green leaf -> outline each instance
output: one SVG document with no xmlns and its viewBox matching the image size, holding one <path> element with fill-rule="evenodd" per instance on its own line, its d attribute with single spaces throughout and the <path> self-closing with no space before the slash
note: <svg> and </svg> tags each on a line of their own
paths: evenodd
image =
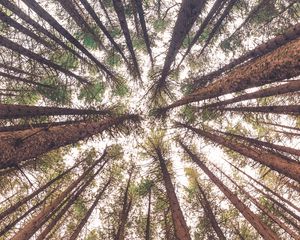
<svg viewBox="0 0 300 240">
<path fill-rule="evenodd" d="M 97 83 L 90 85 L 84 87 L 80 89 L 80 93 L 79 94 L 78 99 L 83 100 L 87 103 L 97 102 L 101 102 L 102 100 L 103 95 L 105 91 L 105 86 L 103 82 L 97 82 Z"/>
</svg>

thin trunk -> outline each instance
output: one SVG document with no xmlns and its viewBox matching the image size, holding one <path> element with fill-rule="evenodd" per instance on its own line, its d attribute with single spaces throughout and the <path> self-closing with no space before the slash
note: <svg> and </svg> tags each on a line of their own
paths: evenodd
<svg viewBox="0 0 300 240">
<path fill-rule="evenodd" d="M 44 9 L 34 0 L 23 0 L 24 3 L 30 8 L 38 15 L 46 21 L 70 42 L 74 45 L 82 52 L 94 62 L 99 68 L 101 70 L 114 80 L 117 79 L 111 71 L 104 65 L 95 58 L 79 41 L 75 38 L 61 25 Z"/>
<path fill-rule="evenodd" d="M 151 238 L 151 188 L 150 186 L 148 197 L 149 195 L 148 202 L 147 218 L 146 225 L 146 229 L 145 240 L 150 240 Z"/>
<path fill-rule="evenodd" d="M 284 198 L 274 191 L 265 185 L 255 179 L 249 175 L 245 172 L 240 169 L 231 163 L 227 161 L 226 162 L 228 163 L 237 170 L 242 173 L 257 184 L 264 188 L 266 190 L 271 193 L 282 201 L 289 205 L 291 207 L 300 212 L 300 208 L 295 205 L 288 200 Z"/>
<path fill-rule="evenodd" d="M 294 137 L 297 136 L 297 137 L 300 136 L 300 133 L 289 132 L 285 131 L 275 130 L 272 129 L 270 130 L 278 133 L 281 133 L 286 135 Z"/>
<path fill-rule="evenodd" d="M 114 27 L 110 18 L 109 14 L 106 9 L 104 4 L 103 4 L 102 0 L 99 0 L 100 5 L 102 9 L 103 10 L 105 15 L 107 19 L 110 24 L 111 27 Z"/>
<path fill-rule="evenodd" d="M 215 134 L 184 124 L 179 123 L 180 127 L 186 128 L 203 137 L 232 150 L 252 159 L 257 162 L 269 167 L 269 168 L 294 180 L 300 182 L 300 163 L 295 161 L 289 161 L 269 152 L 263 150 L 259 150 L 249 146 L 240 143 L 231 139 L 226 139 L 225 137 Z"/>
<path fill-rule="evenodd" d="M 111 113 L 111 111 L 107 110 L 84 109 L 82 109 L 62 108 L 58 107 L 46 107 L 34 106 L 22 105 L 4 104 L 0 104 L 0 119 L 11 119 L 29 117 L 51 116 L 72 115 L 107 115 Z"/>
<path fill-rule="evenodd" d="M 268 87 L 270 88 L 263 89 L 250 93 L 248 93 L 234 97 L 230 99 L 217 102 L 208 104 L 202 106 L 197 108 L 198 109 L 210 108 L 214 107 L 218 107 L 234 103 L 251 99 L 263 98 L 266 97 L 295 92 L 300 91 L 300 80 L 294 80 L 292 81 L 287 82 L 289 83 L 282 84 L 278 86 Z"/>
<path fill-rule="evenodd" d="M 182 62 L 183 62 L 185 58 L 189 53 L 193 46 L 195 45 L 199 38 L 202 34 L 204 30 L 208 25 L 214 18 L 217 14 L 218 15 L 225 3 L 225 1 L 223 0 L 216 0 L 214 4 L 200 26 L 200 27 L 195 34 L 189 45 L 182 58 L 178 66 L 180 66 Z"/>
<path fill-rule="evenodd" d="M 149 54 L 152 65 L 154 64 L 154 62 L 151 47 L 150 41 L 147 28 L 146 25 L 145 17 L 143 7 L 142 1 L 140 0 L 133 0 L 135 3 L 139 17 L 140 22 L 143 34 L 143 36 L 146 46 L 148 53 Z"/>
<path fill-rule="evenodd" d="M 209 220 L 211 225 L 216 233 L 219 239 L 224 240 L 226 240 L 226 238 L 217 221 L 214 214 L 209 202 L 204 191 L 200 185 L 198 181 L 197 182 L 197 186 L 200 193 L 201 194 L 200 201 L 206 216 Z"/>
<path fill-rule="evenodd" d="M 175 102 L 163 108 L 159 109 L 160 112 L 164 112 L 170 109 L 193 102 L 208 99 L 254 87 L 260 86 L 274 82 L 276 82 L 298 76 L 300 73 L 300 65 L 299 61 L 300 55 L 300 39 L 297 39 L 288 43 L 269 54 L 263 56 L 240 67 L 234 69 L 223 77 L 206 87 L 200 88 L 195 90 L 194 93 L 190 94 Z"/>
<path fill-rule="evenodd" d="M 36 42 L 41 44 L 45 46 L 51 50 L 53 50 L 53 46 L 48 42 L 44 40 L 44 39 L 37 35 L 33 32 L 26 28 L 22 25 L 20 24 L 16 21 L 8 16 L 4 13 L 0 11 L 0 20 L 5 23 L 16 29 L 26 35 L 30 37 L 36 41 Z"/>
<path fill-rule="evenodd" d="M 177 19 L 174 26 L 172 35 L 170 43 L 164 63 L 161 75 L 158 81 L 158 85 L 164 86 L 172 64 L 185 38 L 191 29 L 194 23 L 198 17 L 204 6 L 205 2 L 204 0 L 183 0 L 179 11 Z"/>
<path fill-rule="evenodd" d="M 47 30 L 42 26 L 34 20 L 32 19 L 27 15 L 19 8 L 11 2 L 8 0 L 2 0 L 0 3 L 1 4 L 8 9 L 18 16 L 20 18 L 29 24 L 49 38 L 59 45 L 64 49 L 67 51 L 71 52 L 72 54 L 76 56 L 82 60 L 86 62 L 86 59 L 85 59 L 75 51 L 58 38 Z"/>
<path fill-rule="evenodd" d="M 97 205 L 103 194 L 105 192 L 111 181 L 111 177 L 100 192 L 100 189 L 99 192 L 95 197 L 95 200 L 89 209 L 86 213 L 84 217 L 80 222 L 78 226 L 77 226 L 75 231 L 74 231 L 69 239 L 69 240 L 73 240 L 77 239 L 78 236 L 80 232 L 84 226 L 87 222 L 91 215 L 93 211 Z M 41 238 L 40 240 L 42 240 Z"/>
<path fill-rule="evenodd" d="M 282 114 L 298 116 L 300 115 L 300 105 L 284 105 L 280 106 L 268 106 L 248 107 L 224 107 L 218 108 L 218 110 L 223 111 L 238 112 L 257 113 L 265 113 Z"/>
<path fill-rule="evenodd" d="M 237 58 L 232 60 L 231 62 L 216 70 L 196 79 L 193 84 L 193 88 L 197 88 L 205 83 L 209 82 L 213 79 L 243 63 L 250 59 L 255 59 L 273 51 L 282 46 L 296 39 L 300 36 L 300 23 L 298 23 L 285 31 L 283 34 L 277 36 L 247 52 L 241 56 Z"/>
<path fill-rule="evenodd" d="M 136 0 L 130 0 L 130 4 L 132 9 L 132 14 L 134 19 L 134 23 L 137 36 L 139 38 L 141 37 L 140 30 L 139 19 L 136 6 L 135 1 Z"/>
<path fill-rule="evenodd" d="M 15 94 L 9 93 L 1 93 L 0 91 L 0 96 L 9 97 L 13 97 L 20 96 Z"/>
<path fill-rule="evenodd" d="M 0 63 L 0 67 L 6 70 L 12 71 L 18 73 L 27 75 L 35 77 L 37 77 L 39 76 L 35 74 L 27 71 L 25 71 L 19 68 L 11 66 L 8 65 L 13 63 Z M 18 89 L 10 89 L 12 90 L 6 89 L 2 89 L 0 90 L 13 91 L 22 91 Z"/>
<path fill-rule="evenodd" d="M 114 39 L 109 32 L 100 19 L 97 15 L 94 10 L 88 2 L 87 0 L 80 0 L 81 3 L 94 20 L 97 25 L 102 31 L 107 38 L 111 43 L 117 51 L 120 54 L 127 65 L 129 68 L 130 66 L 130 64 L 119 45 L 116 43 Z"/>
<path fill-rule="evenodd" d="M 108 152 L 104 151 L 103 155 L 96 161 L 79 177 L 73 182 L 60 194 L 47 206 L 43 208 L 40 212 L 33 216 L 30 221 L 25 224 L 11 239 L 12 240 L 20 240 L 18 239 L 26 240 L 28 239 L 40 228 L 44 218 L 57 208 L 62 201 L 79 185 L 81 181 L 85 179 L 90 172 L 106 157 L 107 153 Z M 104 163 L 100 168 L 104 167 L 105 161 Z"/>
<path fill-rule="evenodd" d="M 85 84 L 89 83 L 90 82 L 86 79 L 81 77 L 68 70 L 57 64 L 33 52 L 14 42 L 13 42 L 7 38 L 0 36 L 0 46 L 3 46 L 15 52 L 34 60 L 41 64 L 45 65 L 56 70 L 61 72 L 70 77 L 77 79 L 80 83 Z"/>
<path fill-rule="evenodd" d="M 53 89 L 54 87 L 50 85 L 45 84 L 37 82 L 31 80 L 16 76 L 3 72 L 0 71 L 0 76 L 10 79 L 20 82 L 21 82 L 32 85 L 37 86 L 44 88 Z"/>
<path fill-rule="evenodd" d="M 125 38 L 128 49 L 131 55 L 134 67 L 135 73 L 136 75 L 137 73 L 138 78 L 141 79 L 141 75 L 137 59 L 134 50 L 131 38 L 130 33 L 126 19 L 125 10 L 123 5 L 122 0 L 113 0 L 113 3 L 115 11 L 117 14 L 122 31 Z"/>
<path fill-rule="evenodd" d="M 217 169 L 233 183 L 242 193 L 246 195 L 249 200 L 259 209 L 266 215 L 274 222 L 280 227 L 283 229 L 291 236 L 295 239 L 300 239 L 300 235 L 299 235 L 293 231 L 284 223 L 276 216 L 271 212 L 265 209 L 265 207 L 261 205 L 258 201 L 247 192 L 244 188 L 240 186 L 225 173 L 217 167 L 214 165 Z"/>
<path fill-rule="evenodd" d="M 300 131 L 300 128 L 294 127 L 292 127 L 288 126 L 275 123 L 267 122 L 259 122 L 265 124 L 279 127 L 293 130 Z"/>
<path fill-rule="evenodd" d="M 30 200 L 37 196 L 38 194 L 42 192 L 54 183 L 61 179 L 80 164 L 83 161 L 80 161 L 73 166 L 57 176 L 38 189 L 27 196 L 23 198 L 7 209 L 0 213 L 0 219 L 3 219 L 14 212 L 21 206 L 26 203 Z"/>
<path fill-rule="evenodd" d="M 167 193 L 168 199 L 170 205 L 173 224 L 174 224 L 175 234 L 178 240 L 187 240 L 191 239 L 187 225 L 180 207 L 175 191 L 174 187 L 172 183 L 171 178 L 169 173 L 164 159 L 162 155 L 161 149 L 157 148 L 156 149 L 157 159 L 159 162 L 165 187 Z"/>
<path fill-rule="evenodd" d="M 195 154 L 193 154 L 189 148 L 181 142 L 179 141 L 181 147 L 185 150 L 192 160 L 194 162 L 201 168 L 214 184 L 218 186 L 218 187 L 223 193 L 230 201 L 240 212 L 249 222 L 257 231 L 264 239 L 274 239 L 279 240 L 275 233 L 264 224 L 257 215 L 256 215 L 241 201 L 239 199 L 236 195 L 219 180 Z"/>
<path fill-rule="evenodd" d="M 44 129 L 26 130 L 12 133 L 0 138 L 0 169 L 14 166 L 20 162 L 26 160 L 33 158 L 45 153 L 63 146 L 69 145 L 88 138 L 96 134 L 102 133 L 103 131 L 108 130 L 114 127 L 115 128 L 130 122 L 139 122 L 139 116 L 127 114 L 120 117 L 114 118 L 107 118 L 99 122 L 81 123 L 72 124 L 65 126 L 59 126 L 53 127 L 45 131 Z"/>
</svg>

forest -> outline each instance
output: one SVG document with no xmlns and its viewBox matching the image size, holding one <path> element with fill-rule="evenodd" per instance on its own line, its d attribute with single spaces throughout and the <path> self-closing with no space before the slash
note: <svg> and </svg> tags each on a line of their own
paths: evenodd
<svg viewBox="0 0 300 240">
<path fill-rule="evenodd" d="M 300 1 L 294 0 L 0 0 L 0 240 L 143 240 L 260 240 L 300 240 Z"/>
</svg>

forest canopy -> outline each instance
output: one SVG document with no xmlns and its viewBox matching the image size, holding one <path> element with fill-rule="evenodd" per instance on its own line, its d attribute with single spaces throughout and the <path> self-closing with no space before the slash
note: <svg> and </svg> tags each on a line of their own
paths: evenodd
<svg viewBox="0 0 300 240">
<path fill-rule="evenodd" d="M 188 240 L 217 239 L 249 240 L 266 239 L 300 239 L 300 46 L 300 3 L 296 0 L 39 0 L 0 0 L 0 240 L 57 239 L 107 240 L 144 239 Z"/>
</svg>

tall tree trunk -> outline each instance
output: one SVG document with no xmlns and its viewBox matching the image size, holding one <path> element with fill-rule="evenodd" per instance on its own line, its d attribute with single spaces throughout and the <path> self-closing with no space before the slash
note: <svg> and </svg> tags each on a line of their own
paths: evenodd
<svg viewBox="0 0 300 240">
<path fill-rule="evenodd" d="M 99 0 L 100 5 L 102 9 L 103 10 L 106 17 L 111 27 L 115 27 L 114 26 L 107 10 L 106 9 L 105 5 L 103 4 L 102 0 Z"/>
<path fill-rule="evenodd" d="M 80 222 L 78 226 L 76 227 L 75 231 L 74 231 L 69 239 L 69 240 L 73 240 L 77 239 L 78 236 L 80 232 L 84 226 L 87 222 L 91 215 L 93 211 L 97 205 L 103 194 L 105 192 L 111 181 L 111 177 L 106 184 L 104 186 L 101 191 L 99 189 L 99 193 L 95 196 L 95 200 L 89 209 L 86 213 L 84 217 Z M 40 240 L 42 240 L 41 238 Z"/>
<path fill-rule="evenodd" d="M 122 0 L 113 0 L 113 3 L 115 11 L 117 14 L 121 28 L 123 32 L 129 52 L 130 52 L 133 63 L 135 73 L 139 79 L 141 79 L 141 75 L 137 59 L 134 50 L 131 38 L 130 33 L 126 19 L 125 10 L 123 5 Z"/>
<path fill-rule="evenodd" d="M 3 72 L 0 71 L 0 76 L 10 79 L 20 82 L 24 82 L 24 83 L 36 86 L 43 87 L 41 88 L 53 89 L 54 87 L 50 85 L 45 84 L 37 82 L 31 80 L 16 76 Z"/>
<path fill-rule="evenodd" d="M 213 183 L 214 182 L 223 193 L 230 201 L 240 212 L 249 222 L 257 231 L 264 239 L 274 239 L 279 240 L 279 239 L 274 232 L 267 227 L 260 219 L 257 215 L 256 215 L 241 201 L 239 199 L 234 193 L 230 191 L 230 189 L 225 186 L 204 164 L 188 147 L 181 142 L 179 140 L 179 142 L 181 146 L 195 163 L 201 168 L 210 179 Z"/>
<path fill-rule="evenodd" d="M 265 124 L 279 127 L 293 130 L 300 131 L 300 128 L 287 126 L 286 125 L 276 124 L 278 123 L 265 122 L 261 121 L 263 122 L 258 122 L 261 123 Z"/>
<path fill-rule="evenodd" d="M 231 139 L 226 139 L 225 137 L 215 134 L 190 126 L 186 124 L 180 124 L 179 125 L 188 129 L 201 136 L 214 142 L 230 149 L 252 159 L 257 162 L 269 167 L 269 168 L 278 172 L 296 181 L 300 182 L 300 163 L 295 161 L 287 161 L 287 160 L 269 152 L 263 150 L 259 150 L 249 146 L 240 143 Z"/>
<path fill-rule="evenodd" d="M 0 67 L 6 70 L 12 71 L 18 73 L 27 75 L 35 77 L 37 77 L 39 76 L 35 74 L 28 71 L 25 71 L 20 68 L 15 67 L 13 66 L 9 66 L 13 64 L 14 63 L 10 63 L 6 62 L 8 63 L 0 63 Z M 6 89 L 2 89 L 0 90 L 11 91 L 22 91 L 18 89 L 10 89 L 12 90 Z"/>
<path fill-rule="evenodd" d="M 98 66 L 98 68 L 104 72 L 110 77 L 114 80 L 117 79 L 111 71 L 104 65 L 100 62 L 75 38 L 61 25 L 45 10 L 34 0 L 23 0 L 24 3 L 30 8 L 38 15 L 46 21 L 71 43 L 75 46 L 88 57 Z"/>
<path fill-rule="evenodd" d="M 14 166 L 20 162 L 26 160 L 33 158 L 45 153 L 63 146 L 75 143 L 79 141 L 100 133 L 111 128 L 126 124 L 126 122 L 135 122 L 139 121 L 139 116 L 127 114 L 116 118 L 108 118 L 99 122 L 81 123 L 72 124 L 65 126 L 52 127 L 46 131 L 42 129 L 26 130 L 17 132 L 13 132 L 3 137 L 0 136 L 0 169 Z"/>
<path fill-rule="evenodd" d="M 288 43 L 272 52 L 233 70 L 216 81 L 206 87 L 195 89 L 194 93 L 190 94 L 175 102 L 158 110 L 164 112 L 170 109 L 193 102 L 208 99 L 254 87 L 261 86 L 266 84 L 283 80 L 298 76 L 300 73 L 300 65 L 299 61 L 300 55 L 300 39 L 297 39 Z"/>
<path fill-rule="evenodd" d="M 197 182 L 197 187 L 201 195 L 200 200 L 200 202 L 202 206 L 206 216 L 209 220 L 210 223 L 217 235 L 219 239 L 224 240 L 226 240 L 226 238 L 217 221 L 214 214 L 209 202 L 204 191 L 200 185 L 198 181 Z"/>
<path fill-rule="evenodd" d="M 297 39 L 300 35 L 300 23 L 298 23 L 285 31 L 284 33 L 277 36 L 247 52 L 235 59 L 234 59 L 229 63 L 225 65 L 217 70 L 213 71 L 208 74 L 198 78 L 194 81 L 193 86 L 194 89 L 197 88 L 205 83 L 209 82 L 213 79 L 243 63 L 250 59 L 255 59 L 273 51 L 282 46 L 293 40 Z"/>
<path fill-rule="evenodd" d="M 117 51 L 122 57 L 125 62 L 130 69 L 130 64 L 119 45 L 116 43 L 114 39 L 109 32 L 100 19 L 97 15 L 94 10 L 88 2 L 87 0 L 80 0 L 81 3 L 94 20 L 97 25 L 102 31 L 107 38 L 111 43 Z"/>
<path fill-rule="evenodd" d="M 223 111 L 238 112 L 257 113 L 267 113 L 282 114 L 299 116 L 300 114 L 300 105 L 284 105 L 280 106 L 268 106 L 248 107 L 222 107 L 218 108 L 218 110 Z"/>
<path fill-rule="evenodd" d="M 27 15 L 19 8 L 11 2 L 8 0 L 2 0 L 0 3 L 1 4 L 8 9 L 18 16 L 20 18 L 29 24 L 49 38 L 59 45 L 65 50 L 70 52 L 82 60 L 86 62 L 86 59 L 84 58 L 71 48 L 58 38 L 47 30 L 42 26 L 34 20 L 32 19 Z"/>
<path fill-rule="evenodd" d="M 165 187 L 167 193 L 168 199 L 170 205 L 173 224 L 174 224 L 175 234 L 178 239 L 179 240 L 186 240 L 191 239 L 187 225 L 180 207 L 175 191 L 174 186 L 173 186 L 169 172 L 168 172 L 166 164 L 160 149 L 156 148 L 157 159 L 159 162 Z"/>
<path fill-rule="evenodd" d="M 139 17 L 139 19 L 141 26 L 143 34 L 144 42 L 145 42 L 148 54 L 149 54 L 152 65 L 153 67 L 154 62 L 152 53 L 150 41 L 147 28 L 146 25 L 145 17 L 143 7 L 142 1 L 140 0 L 133 0 L 135 3 Z"/>
<path fill-rule="evenodd" d="M 103 155 L 88 168 L 86 169 L 84 173 L 73 182 L 60 194 L 52 201 L 38 213 L 32 217 L 30 221 L 25 224 L 12 238 L 11 240 L 20 240 L 18 239 L 26 240 L 30 238 L 41 226 L 42 223 L 43 225 L 43 219 L 58 207 L 61 202 L 78 186 L 82 180 L 84 180 L 93 169 L 106 157 L 107 153 L 108 152 L 104 151 Z M 106 161 L 98 168 L 102 169 L 107 161 Z"/>
<path fill-rule="evenodd" d="M 78 80 L 80 83 L 85 84 L 89 83 L 89 81 L 81 76 L 77 75 L 72 72 L 53 62 L 45 58 L 40 55 L 33 52 L 14 42 L 13 42 L 7 38 L 0 36 L 0 46 L 3 46 L 15 52 L 34 60 L 41 64 L 42 64 L 54 69 L 63 73 L 67 76 L 72 77 Z"/>
<path fill-rule="evenodd" d="M 150 240 L 151 238 L 151 188 L 150 186 L 148 197 L 148 207 L 147 214 L 146 229 L 145 240 Z"/>
<path fill-rule="evenodd" d="M 300 91 L 300 80 L 295 80 L 291 81 L 287 82 L 289 83 L 282 84 L 278 86 L 268 87 L 270 88 L 263 89 L 250 93 L 243 94 L 232 98 L 230 99 L 217 102 L 204 105 L 200 107 L 197 107 L 197 109 L 202 109 L 207 108 L 218 107 L 246 100 L 253 99 L 262 98 L 272 96 Z"/>
<path fill-rule="evenodd" d="M 11 119 L 18 118 L 31 117 L 48 116 L 52 116 L 57 115 L 55 116 L 68 115 L 107 115 L 111 113 L 111 111 L 107 110 L 84 109 L 82 109 L 62 108 L 58 107 L 46 107 L 34 106 L 22 105 L 4 104 L 0 104 L 0 119 Z"/>
</svg>

